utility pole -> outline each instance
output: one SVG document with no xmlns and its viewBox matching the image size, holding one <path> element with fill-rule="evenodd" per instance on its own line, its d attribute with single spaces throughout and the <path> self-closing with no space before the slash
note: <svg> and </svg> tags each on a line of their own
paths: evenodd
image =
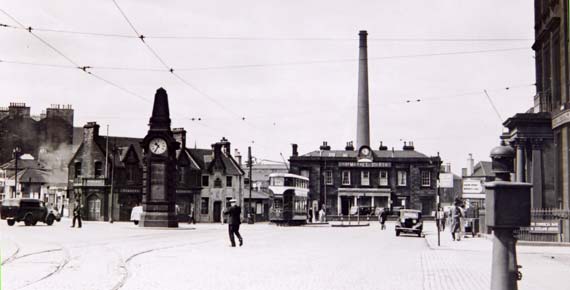
<svg viewBox="0 0 570 290">
<path fill-rule="evenodd" d="M 247 213 L 248 211 L 248 222 L 249 224 L 253 224 L 254 222 L 252 214 L 251 204 L 252 194 L 252 181 L 253 183 L 252 176 L 252 161 L 251 146 L 248 146 L 248 157 L 249 177 L 249 191 L 248 208 Z"/>
<path fill-rule="evenodd" d="M 111 207 L 110 208 L 110 215 L 109 222 L 112 223 L 114 222 L 113 218 L 114 208 L 114 185 L 115 161 L 115 157 L 117 149 L 115 144 L 113 144 L 112 151 L 112 156 L 113 160 L 111 170 L 111 190 L 110 195 L 111 193 L 110 203 Z"/>
<path fill-rule="evenodd" d="M 440 222 L 441 224 L 440 217 L 441 219 L 439 212 L 440 214 L 440 178 L 441 164 L 440 159 L 439 152 L 437 152 L 438 161 L 437 162 L 438 167 L 437 170 L 437 183 L 436 188 L 437 192 L 436 201 L 436 220 L 437 224 L 438 242 L 438 246 L 440 246 Z"/>
<path fill-rule="evenodd" d="M 18 164 L 19 154 L 21 151 L 20 147 L 18 146 L 16 146 L 13 150 L 15 161 L 15 193 L 14 198 L 17 198 L 18 190 Z"/>
</svg>

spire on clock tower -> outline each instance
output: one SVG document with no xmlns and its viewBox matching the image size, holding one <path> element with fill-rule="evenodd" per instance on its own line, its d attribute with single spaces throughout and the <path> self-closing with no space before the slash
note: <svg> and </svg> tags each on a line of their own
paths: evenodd
<svg viewBox="0 0 570 290">
<path fill-rule="evenodd" d="M 165 129 L 170 130 L 171 121 L 169 117 L 169 112 L 168 97 L 166 91 L 162 88 L 160 88 L 156 91 L 152 113 L 149 124 L 151 130 L 156 129 Z"/>
</svg>

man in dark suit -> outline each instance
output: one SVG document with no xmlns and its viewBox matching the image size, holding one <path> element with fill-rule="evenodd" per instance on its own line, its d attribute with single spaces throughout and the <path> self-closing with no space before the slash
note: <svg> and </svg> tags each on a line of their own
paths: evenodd
<svg viewBox="0 0 570 290">
<path fill-rule="evenodd" d="M 77 198 L 75 201 L 74 207 L 73 214 L 72 226 L 70 227 L 75 227 L 75 223 L 77 219 L 78 222 L 78 228 L 81 228 L 82 226 L 81 208 L 82 209 L 79 198 L 78 200 Z"/>
<path fill-rule="evenodd" d="M 235 242 L 234 235 L 238 237 L 239 242 L 239 246 L 243 246 L 243 240 L 239 232 L 239 227 L 241 223 L 241 207 L 237 205 L 237 200 L 232 199 L 228 202 L 232 205 L 224 210 L 224 215 L 228 215 L 228 218 L 227 218 L 229 234 L 231 245 L 232 247 L 236 247 Z"/>
</svg>

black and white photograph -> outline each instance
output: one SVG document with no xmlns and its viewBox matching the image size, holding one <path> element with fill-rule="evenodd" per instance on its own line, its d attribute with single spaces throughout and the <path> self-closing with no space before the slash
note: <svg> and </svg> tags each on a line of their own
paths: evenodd
<svg viewBox="0 0 570 290">
<path fill-rule="evenodd" d="M 570 0 L 419 0 L 413 1 L 343 0 L 208 0 L 0 0 L 0 290 L 151 290 L 226 290 L 319 290 L 374 289 L 407 290 L 570 290 L 570 14 Z"/>
</svg>

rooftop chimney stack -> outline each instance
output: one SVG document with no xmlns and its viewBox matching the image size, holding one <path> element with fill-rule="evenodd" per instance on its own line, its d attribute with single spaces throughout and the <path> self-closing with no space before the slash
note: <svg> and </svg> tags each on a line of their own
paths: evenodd
<svg viewBox="0 0 570 290">
<path fill-rule="evenodd" d="M 296 156 L 294 157 L 298 156 L 298 145 L 296 144 L 292 144 L 292 156 Z"/>
<path fill-rule="evenodd" d="M 364 146 L 370 146 L 370 137 L 369 114 L 369 90 L 368 85 L 367 42 L 367 31 L 359 31 L 359 64 L 358 87 L 357 119 L 357 150 Z"/>
<path fill-rule="evenodd" d="M 466 160 L 468 161 L 467 174 L 468 176 L 472 176 L 473 175 L 474 167 L 474 161 L 473 157 L 471 153 L 469 153 L 469 158 Z"/>
</svg>

